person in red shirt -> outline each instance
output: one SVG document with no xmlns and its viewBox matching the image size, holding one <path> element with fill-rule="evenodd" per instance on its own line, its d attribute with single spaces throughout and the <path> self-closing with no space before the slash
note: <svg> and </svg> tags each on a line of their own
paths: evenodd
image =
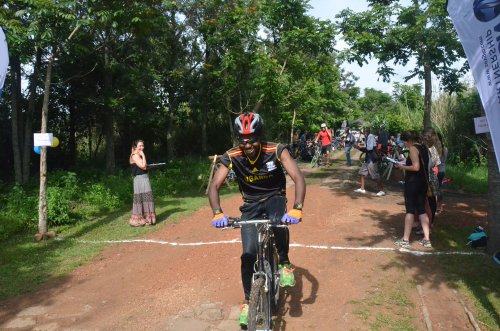
<svg viewBox="0 0 500 331">
<path fill-rule="evenodd" d="M 324 158 L 326 164 L 330 163 L 329 162 L 329 153 L 330 155 L 332 141 L 333 139 L 331 131 L 328 128 L 325 123 L 321 123 L 321 130 L 317 135 L 314 141 L 316 144 L 320 139 L 322 148 L 321 153 Z"/>
</svg>

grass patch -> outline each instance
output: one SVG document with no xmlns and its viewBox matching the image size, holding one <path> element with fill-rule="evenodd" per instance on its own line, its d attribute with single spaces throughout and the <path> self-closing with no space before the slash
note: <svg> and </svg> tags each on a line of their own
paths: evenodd
<svg viewBox="0 0 500 331">
<path fill-rule="evenodd" d="M 12 236 L 0 243 L 0 301 L 5 299 L 34 290 L 42 283 L 64 277 L 76 268 L 91 260 L 110 244 L 84 244 L 81 240 L 91 241 L 118 240 L 137 238 L 166 224 L 176 222 L 180 217 L 193 212 L 203 206 L 207 205 L 207 197 L 202 193 L 198 192 L 189 196 L 179 197 L 168 196 L 155 198 L 158 225 L 154 227 L 133 228 L 128 225 L 131 207 L 127 206 L 113 212 L 101 214 L 89 221 L 81 221 L 71 225 L 65 225 L 54 228 L 62 240 L 43 241 L 38 243 L 33 242 L 33 233 L 26 232 Z M 228 196 L 238 192 L 237 188 L 234 184 L 231 188 L 223 187 L 222 196 Z M 207 227 L 209 222 L 211 215 L 207 215 Z"/>
<path fill-rule="evenodd" d="M 453 256 L 439 257 L 439 260 L 445 272 L 448 282 L 451 287 L 456 289 L 463 295 L 470 309 L 473 309 L 476 320 L 482 324 L 487 326 L 489 330 L 495 330 L 500 324 L 500 291 L 498 287 L 500 276 L 500 268 L 494 264 L 490 257 L 479 255 L 473 256 Z"/>
<path fill-rule="evenodd" d="M 408 294 L 414 287 L 412 283 L 402 279 L 395 282 L 388 280 L 384 280 L 372 288 L 362 300 L 352 300 L 348 303 L 358 306 L 353 309 L 353 314 L 366 324 L 372 330 L 405 330 L 412 331 L 417 329 L 413 324 L 413 318 L 408 313 L 408 309 L 414 309 L 414 304 L 409 298 Z"/>
<path fill-rule="evenodd" d="M 500 277 L 500 268 L 492 261 L 491 257 L 484 255 L 450 255 L 448 256 L 439 256 L 438 258 L 450 287 L 457 289 L 459 293 L 465 297 L 465 301 L 469 302 L 469 308 L 473 310 L 476 319 L 491 330 L 495 330 L 495 326 L 500 325 L 500 290 L 498 286 Z M 474 226 L 467 226 L 461 227 L 444 223 L 440 223 L 433 231 L 432 236 L 433 247 L 438 251 L 458 251 L 485 252 L 481 249 L 473 249 L 468 246 L 466 238 L 474 231 Z"/>
<path fill-rule="evenodd" d="M 468 165 L 460 164 L 456 165 L 446 164 L 446 177 L 451 178 L 450 188 L 467 192 L 476 193 L 488 193 L 488 173 L 487 166 L 483 165 Z"/>
</svg>

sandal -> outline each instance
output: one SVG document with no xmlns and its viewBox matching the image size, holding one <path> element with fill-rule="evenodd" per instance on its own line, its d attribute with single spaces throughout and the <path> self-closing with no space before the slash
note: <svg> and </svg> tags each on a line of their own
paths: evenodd
<svg viewBox="0 0 500 331">
<path fill-rule="evenodd" d="M 432 244 L 431 244 L 430 240 L 422 239 L 418 241 L 420 245 L 421 245 L 427 248 L 432 248 Z"/>
<path fill-rule="evenodd" d="M 405 240 L 402 238 L 394 242 L 394 245 L 399 246 L 403 248 L 409 248 L 410 246 L 409 241 Z"/>
</svg>

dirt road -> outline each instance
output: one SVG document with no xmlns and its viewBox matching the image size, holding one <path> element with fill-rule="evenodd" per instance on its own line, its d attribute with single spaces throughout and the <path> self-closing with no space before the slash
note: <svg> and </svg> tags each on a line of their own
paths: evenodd
<svg viewBox="0 0 500 331">
<path fill-rule="evenodd" d="M 472 330 L 457 293 L 446 284 L 436 256 L 419 256 L 394 249 L 393 240 L 402 234 L 404 206 L 400 187 L 389 187 L 385 197 L 376 197 L 373 183 L 368 188 L 373 192 L 363 195 L 352 192 L 357 186 L 357 169 L 337 166 L 324 175 L 318 172 L 307 173 L 308 178 L 317 178 L 314 184 L 308 184 L 304 222 L 291 228 L 291 258 L 296 267 L 297 285 L 285 292 L 283 307 L 276 318 L 276 330 L 427 330 L 423 306 L 428 310 L 427 321 L 436 330 Z M 175 224 L 166 224 L 145 239 L 150 241 L 116 243 L 91 263 L 79 268 L 65 279 L 44 285 L 39 291 L 0 303 L 0 329 L 5 330 L 219 330 L 223 331 L 240 330 L 237 321 L 239 305 L 243 297 L 239 272 L 239 258 L 241 250 L 238 230 L 222 231 L 210 227 L 210 209 L 205 207 Z M 486 201 L 469 197 L 449 197 L 443 219 L 482 223 L 486 218 Z M 237 215 L 241 198 L 237 196 L 223 201 L 222 205 L 226 214 Z M 411 250 L 424 252 L 436 252 L 421 247 L 414 241 Z M 293 198 L 293 186 L 288 193 Z M 471 212 L 469 204 L 476 208 Z"/>
</svg>

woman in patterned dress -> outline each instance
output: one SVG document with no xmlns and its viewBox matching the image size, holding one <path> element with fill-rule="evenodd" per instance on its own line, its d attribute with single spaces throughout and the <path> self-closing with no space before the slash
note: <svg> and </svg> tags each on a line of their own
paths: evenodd
<svg viewBox="0 0 500 331">
<path fill-rule="evenodd" d="M 133 144 L 129 161 L 134 179 L 134 190 L 132 214 L 129 222 L 130 226 L 137 227 L 148 225 L 154 225 L 156 222 L 155 205 L 154 207 L 153 195 L 148 175 L 147 164 L 146 158 L 144 152 L 144 142 L 141 140 L 136 140 Z"/>
</svg>

